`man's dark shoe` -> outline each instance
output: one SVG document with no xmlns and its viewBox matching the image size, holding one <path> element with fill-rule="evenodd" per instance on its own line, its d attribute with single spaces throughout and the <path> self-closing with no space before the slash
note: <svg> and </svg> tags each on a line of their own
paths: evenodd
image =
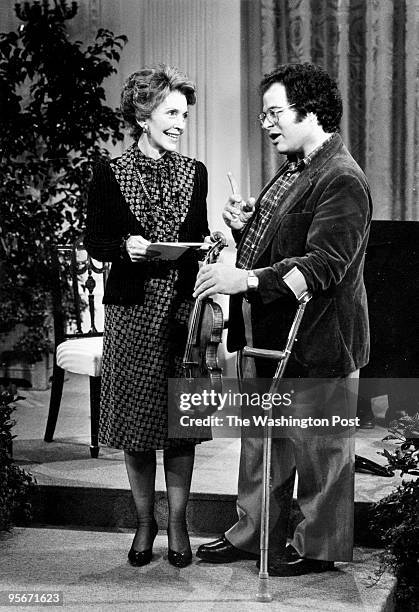
<svg viewBox="0 0 419 612">
<path fill-rule="evenodd" d="M 222 537 L 216 540 L 200 546 L 197 551 L 196 556 L 203 561 L 215 563 L 227 563 L 247 559 L 257 559 L 258 555 L 234 547 L 227 539 L 224 535 Z"/>
<path fill-rule="evenodd" d="M 275 565 L 279 563 L 286 563 L 295 561 L 301 558 L 299 554 L 296 550 L 291 544 L 287 544 L 284 550 L 280 553 L 273 551 L 269 550 L 268 557 L 268 566 Z M 260 569 L 260 560 L 258 560 L 256 564 L 257 568 Z"/>
<path fill-rule="evenodd" d="M 375 417 L 372 411 L 370 404 L 360 403 L 358 407 L 357 414 L 358 420 L 359 418 L 358 424 L 359 429 L 375 429 Z"/>
<path fill-rule="evenodd" d="M 284 563 L 292 562 L 301 559 L 301 557 L 295 548 L 290 544 L 289 543 L 286 547 L 281 559 L 281 562 Z"/>
<path fill-rule="evenodd" d="M 278 576 L 282 577 L 293 576 L 298 576 L 313 573 L 320 573 L 334 570 L 334 561 L 328 561 L 304 558 L 299 557 L 290 561 L 284 561 L 284 558 L 280 559 L 277 561 L 270 561 L 268 567 L 268 572 L 270 576 Z"/>
<path fill-rule="evenodd" d="M 361 429 L 374 429 L 375 427 L 375 418 L 372 414 L 371 416 L 365 416 L 361 418 L 360 418 L 358 427 Z"/>
</svg>

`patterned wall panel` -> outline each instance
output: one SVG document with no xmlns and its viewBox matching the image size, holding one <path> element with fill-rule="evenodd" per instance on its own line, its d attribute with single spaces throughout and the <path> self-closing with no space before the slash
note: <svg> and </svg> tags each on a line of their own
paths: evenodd
<svg viewBox="0 0 419 612">
<path fill-rule="evenodd" d="M 311 56 L 311 51 L 312 31 L 311 24 L 312 16 L 310 3 L 305 0 L 288 0 L 288 61 L 293 62 L 300 62 L 309 61 Z"/>
<path fill-rule="evenodd" d="M 392 22 L 394 5 L 391 0 L 371 0 L 367 5 L 366 19 L 367 23 L 366 55 L 366 151 L 365 170 L 369 180 L 375 206 L 375 218 L 380 219 L 391 218 L 393 206 L 392 189 L 392 130 L 391 126 L 392 110 L 391 86 L 393 73 L 393 41 Z"/>
<path fill-rule="evenodd" d="M 311 25 L 311 57 L 310 61 L 323 67 L 334 78 L 338 78 L 338 42 L 339 36 L 338 19 L 343 14 L 338 11 L 339 5 L 339 0 L 311 0 L 311 12 L 312 16 Z"/>
<path fill-rule="evenodd" d="M 406 127 L 406 117 L 403 111 L 406 98 L 406 74 L 404 68 L 404 61 L 406 38 L 406 5 L 405 0 L 400 0 L 394 4 L 393 25 L 393 76 L 391 86 L 392 114 L 392 180 L 393 202 L 393 213 L 396 218 L 404 218 L 405 184 L 405 171 L 406 161 L 405 157 Z"/>
<path fill-rule="evenodd" d="M 309 60 L 324 67 L 338 80 L 343 97 L 344 111 L 341 132 L 353 155 L 369 178 L 375 206 L 374 216 L 378 219 L 419 219 L 419 151 L 419 0 L 262 0 L 262 64 L 271 68 L 278 62 Z M 275 153 L 266 143 L 263 149 L 263 176 L 266 181 L 278 165 Z"/>
<path fill-rule="evenodd" d="M 261 14 L 261 60 L 263 73 L 267 73 L 273 70 L 278 61 L 283 57 L 284 50 L 281 44 L 281 40 L 278 40 L 277 33 L 280 28 L 287 27 L 282 18 L 281 4 L 278 6 L 275 0 L 261 0 L 260 6 Z"/>
<path fill-rule="evenodd" d="M 349 115 L 353 100 L 353 92 L 350 86 L 350 64 L 348 60 L 350 45 L 349 25 L 350 19 L 350 0 L 339 0 L 336 7 L 337 46 L 336 71 L 336 76 L 342 96 L 343 114 L 341 122 L 341 132 L 344 142 L 349 143 L 350 118 Z"/>
<path fill-rule="evenodd" d="M 366 9 L 365 0 L 350 0 L 348 29 L 349 33 L 349 52 L 345 61 L 349 74 L 349 88 L 347 102 L 349 123 L 348 124 L 348 137 L 347 142 L 352 154 L 362 168 L 365 168 L 365 136 L 366 74 Z"/>
<path fill-rule="evenodd" d="M 276 0 L 261 0 L 260 6 L 261 12 L 261 55 L 262 73 L 266 74 L 272 71 L 278 63 L 286 62 L 288 55 L 286 38 L 279 35 L 287 26 L 287 12 L 284 10 L 283 3 L 277 3 Z M 262 137 L 262 182 L 265 183 L 273 176 L 280 162 L 277 155 L 273 149 L 271 144 L 266 137 Z"/>
<path fill-rule="evenodd" d="M 405 64 L 404 62 L 406 88 L 405 103 L 403 108 L 406 118 L 406 127 L 405 182 L 405 187 L 403 207 L 405 218 L 409 220 L 419 220 L 419 4 L 418 0 L 406 0 Z"/>
</svg>

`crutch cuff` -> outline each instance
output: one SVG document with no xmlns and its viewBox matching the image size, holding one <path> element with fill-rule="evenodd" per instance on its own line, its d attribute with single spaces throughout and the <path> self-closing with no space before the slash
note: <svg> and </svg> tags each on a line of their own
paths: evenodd
<svg viewBox="0 0 419 612">
<path fill-rule="evenodd" d="M 295 266 L 290 270 L 282 277 L 284 282 L 290 289 L 294 294 L 299 302 L 304 294 L 308 291 L 308 287 L 304 276 L 298 268 Z"/>
</svg>

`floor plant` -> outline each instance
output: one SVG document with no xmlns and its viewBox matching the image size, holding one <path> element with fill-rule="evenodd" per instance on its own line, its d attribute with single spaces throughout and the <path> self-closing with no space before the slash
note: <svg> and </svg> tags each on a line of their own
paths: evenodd
<svg viewBox="0 0 419 612">
<path fill-rule="evenodd" d="M 103 83 L 116 69 L 126 38 L 104 29 L 99 30 L 94 41 L 88 44 L 70 40 L 66 24 L 77 13 L 77 2 L 72 2 L 70 7 L 65 0 L 17 3 L 16 13 L 22 24 L 15 31 L 0 34 L 0 263 L 2 281 L 0 285 L 0 334 L 8 334 L 12 329 L 20 331 L 9 349 L 0 354 L 0 364 L 17 358 L 33 363 L 51 348 L 51 336 L 46 318 L 51 302 L 51 261 L 57 244 L 71 242 L 83 227 L 85 198 L 92 164 L 99 158 L 109 156 L 105 145 L 123 140 L 121 117 L 118 112 L 107 105 Z"/>
</svg>

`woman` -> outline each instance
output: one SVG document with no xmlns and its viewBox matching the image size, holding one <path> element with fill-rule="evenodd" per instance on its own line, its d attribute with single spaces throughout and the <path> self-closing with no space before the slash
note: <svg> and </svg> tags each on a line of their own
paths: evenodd
<svg viewBox="0 0 419 612">
<path fill-rule="evenodd" d="M 154 514 L 156 450 L 163 449 L 169 513 L 168 526 L 169 562 L 182 568 L 192 562 L 192 556 L 186 523 L 186 510 L 194 460 L 195 440 L 169 439 L 167 419 L 167 377 L 182 377 L 181 360 L 186 340 L 187 324 L 192 305 L 192 290 L 198 267 L 196 258 L 184 256 L 173 263 L 147 257 L 146 250 L 151 241 L 202 241 L 208 233 L 206 202 L 207 174 L 204 164 L 174 152 L 185 127 L 188 106 L 195 103 L 195 86 L 175 68 L 162 66 L 152 69 L 143 69 L 131 75 L 124 85 L 121 97 L 122 113 L 136 142 L 121 156 L 108 163 L 99 163 L 95 169 L 89 193 L 85 244 L 90 255 L 97 259 L 113 262 L 104 295 L 105 319 L 101 403 L 100 442 L 124 450 L 126 467 L 138 517 L 138 526 L 128 557 L 132 565 L 141 566 L 151 562 L 153 542 L 158 530 Z"/>
</svg>

